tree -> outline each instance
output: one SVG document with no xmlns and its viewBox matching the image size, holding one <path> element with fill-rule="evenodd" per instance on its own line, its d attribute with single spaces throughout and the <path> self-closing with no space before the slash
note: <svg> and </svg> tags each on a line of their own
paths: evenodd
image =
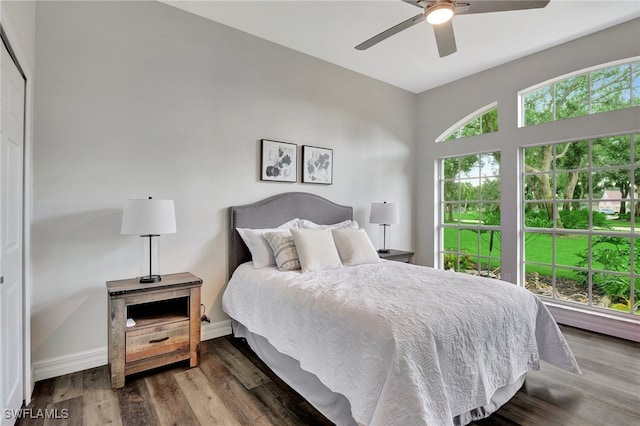
<svg viewBox="0 0 640 426">
<path fill-rule="evenodd" d="M 559 146 L 562 152 L 557 152 L 555 145 L 546 145 L 525 150 L 525 172 L 530 173 L 537 173 L 528 176 L 527 183 L 528 189 L 533 195 L 535 199 L 540 200 L 539 206 L 546 211 L 549 219 L 553 221 L 554 215 L 558 223 L 558 227 L 560 227 L 560 219 L 554 211 L 552 200 L 556 197 L 553 189 L 552 176 L 551 172 L 554 162 L 557 162 L 566 156 L 573 144 L 568 142 L 563 146 Z"/>
</svg>

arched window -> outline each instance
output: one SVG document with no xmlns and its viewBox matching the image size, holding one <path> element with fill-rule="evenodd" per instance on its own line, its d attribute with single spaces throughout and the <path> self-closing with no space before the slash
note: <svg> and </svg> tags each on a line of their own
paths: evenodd
<svg viewBox="0 0 640 426">
<path fill-rule="evenodd" d="M 442 135 L 437 138 L 436 142 L 446 141 L 484 134 L 498 131 L 498 118 L 497 101 L 475 111 L 463 118 L 445 131 Z"/>
<path fill-rule="evenodd" d="M 537 85 L 519 92 L 519 104 L 520 108 L 519 127 L 529 126 L 563 119 L 616 110 L 640 105 L 640 61 L 637 57 L 577 71 Z"/>
</svg>

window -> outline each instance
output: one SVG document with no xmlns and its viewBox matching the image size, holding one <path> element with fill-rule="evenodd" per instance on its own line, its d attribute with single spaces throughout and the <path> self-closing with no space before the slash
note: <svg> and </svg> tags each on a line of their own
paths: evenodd
<svg viewBox="0 0 640 426">
<path fill-rule="evenodd" d="M 640 304 L 640 281 L 635 277 L 640 270 L 640 228 L 636 222 L 640 205 L 635 189 L 640 182 L 640 133 L 523 148 L 523 210 L 525 287 L 541 296 L 562 303 L 581 305 L 631 316 L 639 314 L 637 309 Z"/>
<path fill-rule="evenodd" d="M 520 126 L 527 126 L 603 112 L 617 110 L 640 105 L 640 61 L 636 60 L 610 66 L 604 66 L 585 72 L 573 73 L 571 77 L 561 77 L 552 82 L 521 92 L 520 97 L 522 116 L 520 120 Z"/>
<path fill-rule="evenodd" d="M 440 220 L 440 243 L 439 260 L 441 268 L 494 277 L 498 277 L 500 264 L 500 152 L 491 152 L 444 159 L 440 160 L 440 206 L 439 210 Z"/>
<path fill-rule="evenodd" d="M 496 103 L 493 103 L 474 112 L 461 120 L 450 128 L 445 131 L 441 136 L 436 139 L 436 142 L 446 141 L 484 134 L 498 131 L 498 112 Z"/>
</svg>

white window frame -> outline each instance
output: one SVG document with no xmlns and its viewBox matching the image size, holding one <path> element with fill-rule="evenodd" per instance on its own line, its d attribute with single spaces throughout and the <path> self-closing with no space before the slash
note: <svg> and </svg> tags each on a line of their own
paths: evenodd
<svg viewBox="0 0 640 426">
<path fill-rule="evenodd" d="M 445 204 L 444 195 L 444 184 L 451 179 L 445 179 L 443 164 L 445 160 L 449 159 L 472 156 L 476 156 L 480 157 L 486 154 L 490 155 L 496 152 L 501 152 L 498 150 L 489 150 L 491 151 L 473 153 L 439 158 L 437 161 L 438 197 L 438 216 L 437 233 L 438 237 L 437 264 L 440 269 L 444 269 L 444 265 L 445 255 L 452 254 L 457 256 L 457 265 L 459 265 L 459 257 L 465 253 L 461 253 L 459 233 L 457 239 L 457 248 L 456 252 L 445 250 L 444 239 L 445 241 L 444 233 L 447 228 L 460 230 L 470 230 L 478 232 L 482 231 L 497 232 L 501 232 L 501 225 L 485 225 L 481 224 L 475 225 L 465 225 L 458 222 L 457 224 L 445 224 L 445 218 L 446 212 L 444 208 Z M 501 253 L 497 256 L 482 256 L 481 251 L 482 246 L 480 236 L 477 242 L 477 255 L 471 255 L 478 260 L 490 260 L 498 258 L 502 265 L 502 258 Z M 488 200 L 484 203 L 480 192 L 477 202 L 479 204 L 501 204 L 501 198 L 497 200 Z M 480 274 L 485 271 L 480 269 L 482 261 L 476 265 L 476 271 Z M 496 175 L 491 176 L 501 180 L 501 168 Z M 460 205 L 461 201 L 458 199 L 454 204 Z M 479 175 L 478 180 L 482 179 L 483 175 Z M 461 180 L 458 176 L 455 181 Z"/>
<path fill-rule="evenodd" d="M 474 119 L 494 109 L 497 109 L 498 105 L 497 100 L 491 103 L 481 108 L 480 108 L 465 116 L 461 119 L 445 130 L 441 135 L 436 138 L 435 142 L 437 143 L 446 141 L 449 136 Z M 498 118 L 499 121 L 499 115 Z"/>
<path fill-rule="evenodd" d="M 520 189 L 520 208 L 521 250 L 519 266 L 520 283 L 525 284 L 526 264 L 550 267 L 552 271 L 552 277 L 553 297 L 540 296 L 546 303 L 550 303 L 637 321 L 640 315 L 592 305 L 593 273 L 598 273 L 603 271 L 592 267 L 591 251 L 588 256 L 589 261 L 587 267 L 570 266 L 572 270 L 587 272 L 588 276 L 588 304 L 568 301 L 556 298 L 556 268 L 566 269 L 571 265 L 556 265 L 556 237 L 562 235 L 581 235 L 589 237 L 589 248 L 593 237 L 604 236 L 618 237 L 630 240 L 630 268 L 629 273 L 606 272 L 613 275 L 630 276 L 630 296 L 629 303 L 632 308 L 636 302 L 634 292 L 635 280 L 640 279 L 634 272 L 635 261 L 634 250 L 639 249 L 636 245 L 636 241 L 640 242 L 640 233 L 635 232 L 640 226 L 632 219 L 629 232 L 598 230 L 592 230 L 593 216 L 589 215 L 589 229 L 582 230 L 558 228 L 554 217 L 552 228 L 525 227 L 525 206 L 531 202 L 524 199 L 524 188 L 526 176 L 531 176 L 537 173 L 525 173 L 525 150 L 539 146 L 558 145 L 566 143 L 589 141 L 589 162 L 585 168 L 561 170 L 563 173 L 573 171 L 588 172 L 590 181 L 590 190 L 587 198 L 578 201 L 582 203 L 588 203 L 591 208 L 601 200 L 593 199 L 593 189 L 592 178 L 595 172 L 610 169 L 614 169 L 618 167 L 593 167 L 592 158 L 592 145 L 594 140 L 603 138 L 628 135 L 630 139 L 630 162 L 628 166 L 632 173 L 635 168 L 635 148 L 634 137 L 640 142 L 640 134 L 635 132 L 625 132 L 598 137 L 582 138 L 562 141 L 543 143 L 520 147 L 519 183 Z M 551 264 L 526 261 L 526 247 L 525 234 L 537 234 L 554 236 L 551 248 Z M 631 190 L 629 195 L 630 209 L 633 217 L 634 203 L 638 201 L 637 194 Z M 554 206 L 556 212 L 559 205 L 568 200 L 554 197 L 551 201 Z M 549 173 L 555 174 L 556 170 L 554 165 Z M 557 188 L 554 181 L 554 194 Z"/>
</svg>

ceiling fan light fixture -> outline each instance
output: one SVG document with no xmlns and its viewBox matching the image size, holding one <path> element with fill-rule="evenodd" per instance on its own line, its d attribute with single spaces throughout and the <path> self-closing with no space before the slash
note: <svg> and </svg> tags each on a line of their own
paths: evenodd
<svg viewBox="0 0 640 426">
<path fill-rule="evenodd" d="M 452 18 L 454 14 L 453 5 L 450 3 L 441 3 L 435 5 L 429 9 L 426 13 L 426 21 L 431 24 L 434 25 L 442 24 L 448 21 Z"/>
</svg>

